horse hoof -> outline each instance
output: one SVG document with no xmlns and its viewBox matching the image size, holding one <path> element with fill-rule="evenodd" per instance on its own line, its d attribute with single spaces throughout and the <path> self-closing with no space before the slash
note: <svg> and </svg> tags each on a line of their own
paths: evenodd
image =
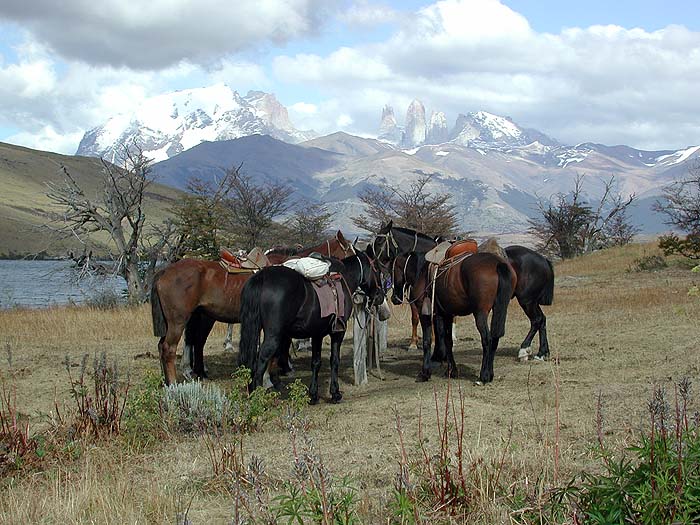
<svg viewBox="0 0 700 525">
<path fill-rule="evenodd" d="M 319 400 L 318 396 L 314 397 L 311 397 L 309 401 L 310 406 L 311 405 L 315 405 L 318 404 Z"/>
<path fill-rule="evenodd" d="M 484 383 L 482 381 L 478 380 L 476 381 L 475 381 L 474 385 L 477 386 L 484 386 Z"/>
<path fill-rule="evenodd" d="M 331 402 L 335 404 L 339 403 L 342 399 L 342 393 L 336 393 L 338 394 L 333 394 L 331 397 Z"/>
<path fill-rule="evenodd" d="M 458 378 L 457 377 L 457 371 L 453 369 L 449 368 L 447 368 L 444 374 L 445 378 L 452 379 Z"/>
<path fill-rule="evenodd" d="M 527 348 L 520 348 L 518 355 L 518 360 L 522 363 L 527 362 L 530 358 L 530 351 L 529 353 L 530 347 L 525 347 Z"/>
<path fill-rule="evenodd" d="M 536 355 L 531 358 L 535 361 L 542 362 L 546 361 L 547 357 L 545 356 Z"/>
<path fill-rule="evenodd" d="M 427 382 L 430 378 L 430 374 L 425 374 L 427 373 L 420 372 L 417 376 L 415 381 L 418 382 Z"/>
</svg>

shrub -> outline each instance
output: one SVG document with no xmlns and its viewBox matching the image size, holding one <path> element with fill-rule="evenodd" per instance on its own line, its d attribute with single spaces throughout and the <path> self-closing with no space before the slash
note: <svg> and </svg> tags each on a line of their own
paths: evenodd
<svg viewBox="0 0 700 525">
<path fill-rule="evenodd" d="M 122 296 L 114 290 L 110 289 L 102 289 L 104 290 L 99 290 L 86 298 L 84 304 L 91 308 L 102 310 L 108 310 L 117 308 L 124 303 Z"/>
<path fill-rule="evenodd" d="M 223 427 L 229 419 L 230 401 L 220 389 L 215 384 L 203 384 L 197 381 L 170 385 L 164 389 L 162 401 L 164 414 L 172 428 L 183 432 L 204 431 Z"/>
<path fill-rule="evenodd" d="M 160 372 L 150 370 L 145 373 L 143 385 L 130 391 L 126 404 L 123 421 L 123 434 L 128 444 L 140 450 L 151 446 L 159 442 L 163 436 L 165 429 L 162 406 L 163 390 L 163 380 Z"/>
<path fill-rule="evenodd" d="M 689 418 L 688 411 L 691 385 L 689 380 L 683 379 L 675 388 L 673 416 L 663 388 L 656 387 L 648 404 L 649 430 L 639 437 L 638 443 L 628 449 L 632 456 L 624 455 L 618 459 L 604 448 L 601 437 L 599 451 L 603 472 L 599 474 L 584 473 L 559 492 L 557 501 L 567 500 L 573 507 L 575 523 L 619 524 L 696 523 L 700 522 L 700 428 L 697 412 L 693 421 Z"/>
<path fill-rule="evenodd" d="M 193 382 L 171 385 L 164 389 L 162 404 L 164 416 L 171 428 L 182 432 L 228 430 L 237 433 L 256 431 L 262 424 L 276 416 L 279 412 L 278 393 L 259 388 L 249 394 L 248 387 L 250 376 L 248 369 L 241 367 L 233 374 L 233 388 L 226 394 L 215 385 Z"/>
<path fill-rule="evenodd" d="M 665 258 L 657 254 L 635 258 L 634 260 L 627 270 L 629 272 L 656 271 L 667 267 L 668 265 Z"/>
<path fill-rule="evenodd" d="M 88 371 L 87 364 L 88 354 L 84 355 L 81 361 L 79 375 L 74 379 L 71 372 L 73 364 L 68 356 L 64 359 L 64 364 L 68 373 L 71 396 L 75 403 L 75 412 L 74 419 L 71 425 L 71 433 L 75 436 L 84 436 L 88 435 L 97 438 L 120 433 L 122 419 L 130 387 L 130 378 L 128 372 L 124 378 L 115 360 L 110 366 L 107 362 L 106 353 L 103 352 L 99 357 L 95 355 L 90 376 L 92 381 L 89 385 L 87 377 Z M 60 423 L 64 423 L 62 416 L 57 410 L 57 415 Z"/>
</svg>

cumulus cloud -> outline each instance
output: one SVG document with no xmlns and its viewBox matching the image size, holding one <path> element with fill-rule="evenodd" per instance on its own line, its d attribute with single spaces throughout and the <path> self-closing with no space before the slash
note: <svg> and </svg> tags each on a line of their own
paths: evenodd
<svg viewBox="0 0 700 525">
<path fill-rule="evenodd" d="M 569 143 L 589 140 L 610 143 L 625 143 L 644 148 L 678 147 L 699 142 L 700 126 L 693 117 L 700 112 L 700 100 L 695 94 L 700 81 L 700 34 L 681 26 L 671 26 L 655 31 L 609 25 L 567 29 L 558 34 L 536 33 L 523 16 L 496 0 L 442 0 L 409 16 L 389 39 L 376 44 L 339 49 L 324 56 L 314 55 L 280 56 L 273 63 L 275 75 L 284 82 L 313 83 L 332 100 L 343 100 L 344 111 L 352 117 L 354 131 L 376 131 L 381 108 L 386 102 L 394 104 L 398 117 L 406 108 L 405 101 L 418 97 L 430 108 L 444 111 L 453 119 L 458 113 L 483 109 L 512 117 L 517 123 L 536 128 Z M 374 115 L 369 117 L 368 106 L 374 105 Z M 360 89 L 371 84 L 374 90 Z"/>
<path fill-rule="evenodd" d="M 147 2 L 126 2 L 122 0 L 103 0 L 97 3 L 80 0 L 64 0 L 57 2 L 50 0 L 4 0 L 0 5 L 0 19 L 17 23 L 31 32 L 33 38 L 66 58 L 97 65 L 124 66 L 137 69 L 163 69 L 183 61 L 203 64 L 230 54 L 271 44 L 280 44 L 299 37 L 313 34 L 321 28 L 330 11 L 336 8 L 336 1 L 320 0 L 237 0 L 233 2 L 222 2 L 215 0 L 151 0 Z"/>
<path fill-rule="evenodd" d="M 386 5 L 371 3 L 366 0 L 358 0 L 351 5 L 344 11 L 339 14 L 339 19 L 351 27 L 358 28 L 366 28 L 397 21 L 402 17 L 401 13 Z"/>
</svg>

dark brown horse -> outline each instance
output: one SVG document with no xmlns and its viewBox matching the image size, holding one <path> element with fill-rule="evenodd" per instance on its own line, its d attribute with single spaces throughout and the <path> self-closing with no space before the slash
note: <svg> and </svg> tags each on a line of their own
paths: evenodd
<svg viewBox="0 0 700 525">
<path fill-rule="evenodd" d="M 409 301 L 418 306 L 423 334 L 423 366 L 416 380 L 427 381 L 431 374 L 430 352 L 431 344 L 431 320 L 435 334 L 435 350 L 432 361 L 447 359 L 447 376 L 455 376 L 456 366 L 453 355 L 452 322 L 455 316 L 474 315 L 476 325 L 481 337 L 483 355 L 479 383 L 487 383 L 493 380 L 493 364 L 499 340 L 504 334 L 507 311 L 517 280 L 514 270 L 498 256 L 488 253 L 478 253 L 463 257 L 456 257 L 434 270 L 426 263 L 424 253 L 412 252 L 406 255 L 398 255 L 393 270 L 394 293 L 391 300 L 396 304 L 402 304 L 405 285 L 410 285 Z M 488 322 L 488 313 L 493 311 L 490 328 Z"/>
<path fill-rule="evenodd" d="M 156 274 L 151 291 L 151 304 L 154 335 L 161 338 L 158 345 L 162 368 L 166 384 L 173 384 L 176 380 L 175 360 L 177 347 L 184 331 L 185 337 L 185 347 L 183 354 L 192 352 L 193 373 L 201 378 L 205 376 L 203 350 L 207 338 L 215 322 L 240 323 L 240 298 L 243 287 L 252 273 L 230 274 L 216 261 L 192 259 L 183 259 L 165 267 Z M 335 237 L 318 245 L 298 252 L 295 256 L 327 250 L 333 256 L 341 258 L 354 250 L 339 230 Z M 288 254 L 284 260 L 293 256 Z"/>
<path fill-rule="evenodd" d="M 526 247 L 515 245 L 505 249 L 509 262 L 517 276 L 517 285 L 514 294 L 530 322 L 531 328 L 520 346 L 519 358 L 524 359 L 529 355 L 529 349 L 535 334 L 539 333 L 539 350 L 534 358 L 543 360 L 549 356 L 549 347 L 546 332 L 546 318 L 540 306 L 552 304 L 554 289 L 554 272 L 551 262 L 545 257 Z M 405 228 L 395 227 L 391 221 L 380 229 L 373 242 L 372 247 L 382 265 L 391 265 L 395 257 L 413 252 L 425 253 L 437 245 L 437 240 L 427 235 Z"/>
</svg>

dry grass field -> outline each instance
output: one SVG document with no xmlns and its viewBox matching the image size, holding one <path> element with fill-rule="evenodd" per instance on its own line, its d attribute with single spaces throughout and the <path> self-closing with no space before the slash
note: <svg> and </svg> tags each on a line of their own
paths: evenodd
<svg viewBox="0 0 700 525">
<path fill-rule="evenodd" d="M 700 277 L 677 264 L 654 272 L 626 272 L 635 258 L 657 252 L 652 245 L 631 245 L 556 264 L 555 303 L 546 310 L 553 359 L 545 363 L 517 363 L 517 350 L 529 324 L 516 302 L 511 302 L 506 331 L 496 357 L 494 383 L 481 387 L 474 385 L 482 355 L 472 317 L 460 319 L 455 348 L 460 377 L 451 383 L 452 392 L 463 391 L 466 403 L 465 444 L 469 457 L 501 462 L 507 487 L 537 497 L 549 486 L 564 482 L 581 469 L 593 467 L 591 448 L 596 440 L 596 397 L 602 395 L 605 438 L 610 447 L 622 448 L 646 422 L 646 402 L 654 384 L 669 385 L 686 375 L 700 388 L 700 297 L 688 295 L 688 290 Z M 86 444 L 78 458 L 53 462 L 45 469 L 26 469 L 9 473 L 0 482 L 0 523 L 175 523 L 177 513 L 187 511 L 192 524 L 231 523 L 233 498 L 221 485 L 214 482 L 203 438 L 175 433 L 156 446 L 135 452 L 118 440 Z M 395 308 L 390 322 L 389 347 L 381 363 L 382 379 L 373 373 L 367 386 L 353 387 L 351 344 L 346 338 L 341 366 L 342 404 L 328 403 L 328 352 L 323 355 L 321 403 L 306 410 L 312 424 L 308 432 L 327 468 L 336 476 L 349 476 L 358 489 L 360 517 L 363 523 L 389 523 L 387 506 L 398 470 L 399 444 L 393 409 L 400 415 L 407 451 L 416 452 L 419 413 L 428 448 L 436 443 L 434 393 L 442 400 L 448 383 L 438 371 L 427 384 L 413 381 L 421 365 L 417 351 L 405 351 L 411 326 L 407 307 Z M 70 403 L 66 370 L 61 363 L 68 354 L 75 362 L 84 354 L 105 351 L 130 370 L 133 381 L 140 381 L 146 370 L 159 370 L 155 338 L 151 335 L 150 314 L 147 307 L 103 311 L 81 308 L 0 311 L 0 335 L 4 349 L 10 352 L 16 383 L 17 404 L 37 430 L 47 425 L 45 414 L 53 412 L 55 397 L 61 407 Z M 293 466 L 288 434 L 279 423 L 269 422 L 262 430 L 244 437 L 244 454 L 260 456 L 271 479 L 287 479 Z M 235 366 L 235 355 L 223 352 L 223 326 L 218 326 L 205 349 L 211 381 L 225 389 Z M 500 496 L 485 494 L 467 521 L 471 523 L 520 523 L 520 514 Z M 311 355 L 302 352 L 294 358 L 297 377 L 308 383 Z M 559 377 L 559 426 L 556 434 L 555 379 Z M 8 365 L 3 358 L 3 377 L 9 378 Z M 455 515 L 451 521 L 458 523 L 466 519 Z"/>
</svg>

